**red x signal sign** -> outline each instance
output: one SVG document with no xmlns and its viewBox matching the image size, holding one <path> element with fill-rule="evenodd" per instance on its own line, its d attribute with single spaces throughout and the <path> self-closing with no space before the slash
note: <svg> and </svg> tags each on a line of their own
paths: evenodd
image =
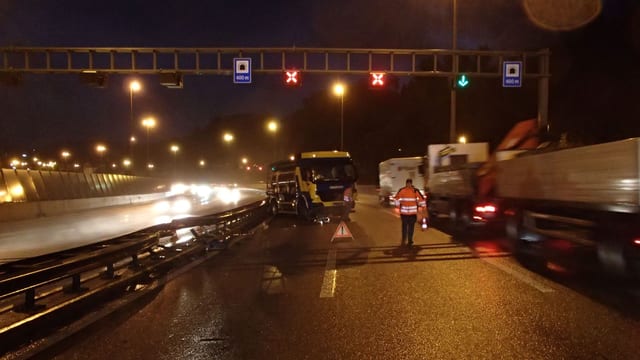
<svg viewBox="0 0 640 360">
<path fill-rule="evenodd" d="M 300 71 L 294 70 L 286 70 L 284 73 L 284 81 L 285 85 L 290 86 L 300 86 L 301 84 L 301 75 Z"/>
<path fill-rule="evenodd" d="M 370 75 L 370 82 L 369 80 L 370 87 L 377 88 L 385 87 L 384 86 L 386 82 L 386 73 L 382 72 L 371 72 Z"/>
</svg>

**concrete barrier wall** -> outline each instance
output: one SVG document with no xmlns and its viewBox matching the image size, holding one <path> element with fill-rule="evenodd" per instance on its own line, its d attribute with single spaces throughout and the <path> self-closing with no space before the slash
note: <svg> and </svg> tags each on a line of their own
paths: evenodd
<svg viewBox="0 0 640 360">
<path fill-rule="evenodd" d="M 119 174 L 101 174 L 77 172 L 68 172 L 37 170 L 2 169 L 0 173 L 0 221 L 14 221 L 61 214 L 110 206 L 122 205 L 152 201 L 163 197 L 170 188 L 170 182 L 164 179 L 159 179 Z"/>
<path fill-rule="evenodd" d="M 48 201 L 55 200 L 64 200 L 154 193 L 169 191 L 170 184 L 168 180 L 119 174 L 105 174 L 35 170 L 9 169 L 3 169 L 0 173 L 0 202 Z"/>
</svg>

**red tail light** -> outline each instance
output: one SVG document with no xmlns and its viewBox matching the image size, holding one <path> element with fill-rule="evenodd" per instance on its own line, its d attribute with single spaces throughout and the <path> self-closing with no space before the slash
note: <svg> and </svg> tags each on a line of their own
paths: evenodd
<svg viewBox="0 0 640 360">
<path fill-rule="evenodd" d="M 640 245 L 640 238 L 637 238 L 633 240 L 633 243 L 636 245 Z"/>
<path fill-rule="evenodd" d="M 478 213 L 495 213 L 497 209 L 496 208 L 494 205 L 490 204 L 486 204 L 484 205 L 476 206 L 474 210 Z"/>
</svg>

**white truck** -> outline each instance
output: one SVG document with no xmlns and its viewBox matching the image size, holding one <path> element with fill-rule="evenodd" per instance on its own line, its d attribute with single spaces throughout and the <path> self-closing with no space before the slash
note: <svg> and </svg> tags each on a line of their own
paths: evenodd
<svg viewBox="0 0 640 360">
<path fill-rule="evenodd" d="M 528 149 L 535 149 L 539 144 L 537 124 L 535 118 L 517 123 L 509 132 L 498 146 L 493 154 L 489 155 L 488 143 L 450 144 L 429 145 L 428 150 L 430 163 L 427 198 L 429 214 L 433 217 L 443 214 L 448 216 L 450 228 L 454 233 L 460 233 L 472 226 L 496 225 L 502 227 L 504 219 L 504 209 L 501 198 L 496 194 L 496 163 L 504 159 L 510 158 Z"/>
<path fill-rule="evenodd" d="M 544 257 L 554 256 L 559 244 L 570 244 L 575 254 L 590 254 L 597 258 L 606 272 L 618 275 L 640 275 L 640 138 L 636 138 L 588 146 L 568 147 L 561 144 L 553 146 L 539 146 L 537 123 L 533 119 L 517 123 L 485 163 L 472 160 L 472 156 L 455 160 L 458 164 L 448 163 L 430 167 L 431 176 L 428 183 L 429 212 L 449 212 L 450 223 L 455 226 L 454 230 L 463 230 L 471 224 L 480 224 L 498 220 L 499 224 L 503 223 L 514 252 L 535 254 Z M 457 154 L 444 146 L 430 147 L 430 155 Z"/>
<path fill-rule="evenodd" d="M 384 206 L 394 206 L 394 201 L 393 197 L 398 190 L 405 186 L 406 179 L 411 178 L 413 182 L 413 186 L 420 190 L 424 195 L 425 183 L 425 165 L 426 161 L 425 157 L 403 157 L 399 158 L 392 158 L 379 163 L 379 191 L 378 195 L 380 204 Z"/>
<path fill-rule="evenodd" d="M 585 250 L 596 255 L 606 271 L 616 274 L 638 274 L 640 267 L 640 138 L 572 148 L 557 148 L 551 151 L 531 151 L 509 160 L 496 162 L 497 172 L 496 195 L 502 199 L 505 207 L 507 233 L 516 252 L 520 252 L 526 249 L 548 249 L 547 245 L 559 240 L 571 243 L 576 250 Z"/>
<path fill-rule="evenodd" d="M 478 173 L 479 169 L 489 161 L 489 144 L 484 143 L 450 144 L 433 144 L 428 146 L 429 165 L 427 189 L 428 209 L 431 216 L 436 217 L 443 215 L 448 216 L 453 231 L 462 231 L 473 225 L 483 225 L 495 218 L 498 207 L 495 200 L 480 191 L 481 182 Z"/>
</svg>

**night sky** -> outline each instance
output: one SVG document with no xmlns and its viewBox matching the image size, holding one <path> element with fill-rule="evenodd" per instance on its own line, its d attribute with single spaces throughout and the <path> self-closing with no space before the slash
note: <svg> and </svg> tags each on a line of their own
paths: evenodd
<svg viewBox="0 0 640 360">
<path fill-rule="evenodd" d="M 341 47 L 364 48 L 449 48 L 451 44 L 451 0 L 346 0 L 200 1 L 150 1 L 0 0 L 0 46 L 163 47 Z M 0 125 L 0 151 L 7 152 L 42 147 L 60 146 L 83 140 L 120 141 L 128 136 L 129 103 L 128 76 L 110 76 L 107 88 L 93 88 L 80 84 L 76 76 L 54 75 L 27 75 L 20 86 L 0 85 L 0 103 L 2 110 Z M 161 123 L 153 135 L 159 139 L 168 139 L 187 134 L 221 116 L 242 113 L 256 113 L 282 117 L 298 108 L 306 96 L 330 85 L 334 79 L 329 76 L 305 83 L 301 89 L 284 89 L 278 76 L 257 78 L 252 85 L 234 85 L 230 76 L 195 76 L 185 78 L 184 90 L 167 89 L 159 85 L 155 78 L 140 76 L 144 89 L 134 97 L 136 119 L 152 113 Z M 479 48 L 529 50 L 566 46 L 583 47 L 586 56 L 602 57 L 601 49 L 615 50 L 623 46 L 636 60 L 640 50 L 640 13 L 634 0 L 605 1 L 596 22 L 621 23 L 618 33 L 598 33 L 591 24 L 573 31 L 553 31 L 540 28 L 529 17 L 521 0 L 458 0 L 458 47 L 464 49 Z M 563 13 L 561 3 L 573 3 L 567 0 L 553 2 L 556 16 Z M 564 70 L 573 71 L 569 63 Z M 527 0 L 534 4 L 546 2 Z M 616 71 L 611 68 L 596 71 Z M 563 74 L 553 74 L 562 80 Z"/>
</svg>

